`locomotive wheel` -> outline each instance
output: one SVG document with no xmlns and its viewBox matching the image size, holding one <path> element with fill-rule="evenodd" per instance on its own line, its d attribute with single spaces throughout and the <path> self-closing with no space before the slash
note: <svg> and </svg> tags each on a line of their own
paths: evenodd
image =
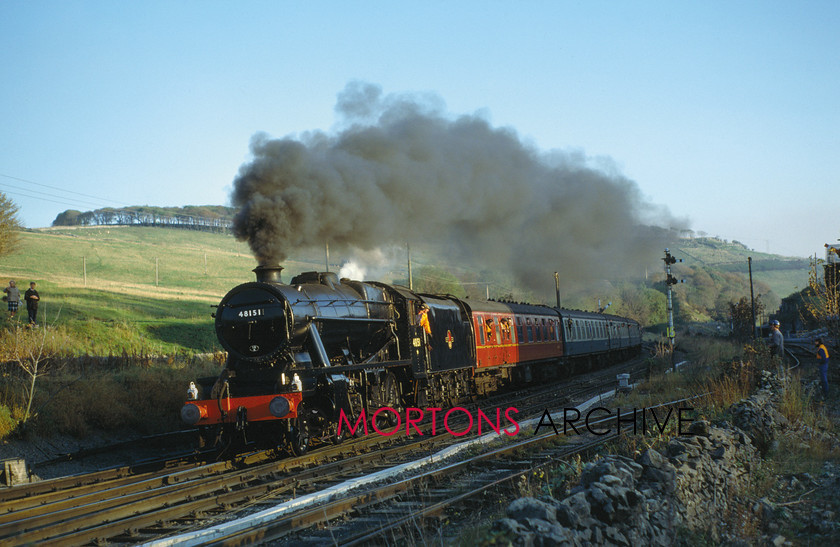
<svg viewBox="0 0 840 547">
<path fill-rule="evenodd" d="M 401 413 L 402 409 L 398 385 L 396 378 L 393 373 L 388 373 L 385 382 L 384 387 L 383 400 L 387 406 Z M 396 426 L 399 419 L 396 414 L 389 412 L 387 414 L 387 424 L 390 426 Z"/>
<path fill-rule="evenodd" d="M 293 420 L 289 434 L 289 441 L 293 452 L 295 456 L 303 456 L 308 450 L 310 442 L 310 435 L 307 416 L 307 412 L 305 408 L 299 406 L 298 413 L 298 417 Z"/>
<path fill-rule="evenodd" d="M 396 426 L 401 420 L 398 415 L 402 413 L 402 405 L 398 382 L 394 374 L 389 372 L 384 376 L 375 393 L 374 407 L 372 413 L 369 417 L 371 425 L 381 430 Z M 394 411 L 382 411 L 381 408 L 389 408 Z"/>
</svg>

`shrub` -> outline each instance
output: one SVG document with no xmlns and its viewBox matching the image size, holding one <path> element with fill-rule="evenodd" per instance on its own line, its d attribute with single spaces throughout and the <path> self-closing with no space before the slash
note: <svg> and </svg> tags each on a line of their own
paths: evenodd
<svg viewBox="0 0 840 547">
<path fill-rule="evenodd" d="M 17 428 L 18 420 L 13 417 L 12 410 L 4 405 L 0 404 L 0 439 L 6 438 L 8 436 Z"/>
<path fill-rule="evenodd" d="M 179 417 L 180 409 L 184 402 L 188 383 L 200 377 L 218 375 L 220 364 L 214 360 L 188 362 L 177 360 L 157 363 L 135 357 L 109 359 L 105 364 L 93 362 L 66 366 L 63 374 L 45 379 L 35 405 L 39 413 L 35 417 L 37 431 L 43 434 L 63 433 L 82 438 L 95 430 L 102 431 L 132 430 L 138 433 L 147 434 L 178 429 L 181 425 Z"/>
</svg>

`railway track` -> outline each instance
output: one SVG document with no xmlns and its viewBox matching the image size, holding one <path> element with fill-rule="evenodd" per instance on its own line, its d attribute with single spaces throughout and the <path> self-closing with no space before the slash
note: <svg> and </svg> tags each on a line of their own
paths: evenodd
<svg viewBox="0 0 840 547">
<path fill-rule="evenodd" d="M 124 441 L 86 448 L 67 453 L 31 464 L 32 471 L 41 477 L 55 478 L 57 469 L 68 463 L 79 463 L 83 462 L 93 468 L 97 468 L 99 457 L 110 458 L 121 457 L 134 466 L 153 465 L 155 461 L 178 459 L 187 455 L 184 449 L 197 434 L 197 430 L 183 430 L 172 432 L 150 435 Z"/>
<path fill-rule="evenodd" d="M 305 545 L 350 545 L 411 542 L 424 543 L 437 537 L 435 530 L 453 508 L 469 509 L 473 501 L 519 482 L 572 456 L 596 449 L 617 438 L 620 432 L 603 435 L 588 434 L 575 437 L 571 441 L 558 443 L 556 435 L 550 432 L 509 443 L 504 446 L 439 467 L 403 478 L 379 481 L 367 487 L 360 487 L 322 503 L 315 504 L 296 510 L 288 505 L 271 508 L 250 518 L 220 526 L 210 526 L 199 532 L 157 542 L 161 546 L 183 543 L 225 546 L 248 545 L 258 543 Z M 681 404 L 689 399 L 657 405 L 654 409 Z M 615 419 L 611 417 L 592 422 L 593 427 Z M 631 414 L 622 414 L 626 421 Z"/>
<path fill-rule="evenodd" d="M 229 518 L 233 508 L 239 513 L 258 510 L 259 504 L 278 504 L 322 491 L 330 486 L 370 474 L 375 471 L 426 458 L 461 440 L 450 435 L 429 435 L 430 424 L 423 424 L 423 436 L 368 437 L 355 439 L 338 446 L 328 446 L 301 458 L 279 459 L 275 451 L 252 452 L 226 461 L 202 464 L 185 459 L 148 466 L 116 468 L 91 474 L 46 481 L 0 491 L 0 545 L 48 542 L 52 545 L 77 545 L 100 542 L 132 544 L 197 528 L 204 528 Z M 614 385 L 615 371 L 633 368 L 632 374 L 640 374 L 639 362 L 622 369 L 610 368 L 593 378 L 573 380 L 572 384 L 550 386 L 518 393 L 514 404 L 510 393 L 483 400 L 481 406 L 491 406 L 502 401 L 507 405 L 516 404 L 522 416 L 538 414 L 546 407 L 556 408 L 575 399 L 588 397 L 607 383 Z"/>
</svg>

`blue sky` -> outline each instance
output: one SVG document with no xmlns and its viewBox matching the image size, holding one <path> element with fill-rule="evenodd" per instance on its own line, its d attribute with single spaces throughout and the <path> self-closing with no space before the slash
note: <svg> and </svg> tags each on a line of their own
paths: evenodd
<svg viewBox="0 0 840 547">
<path fill-rule="evenodd" d="M 757 250 L 795 256 L 823 253 L 822 244 L 840 239 L 840 104 L 840 2 L 421 2 L 65 2 L 4 1 L 0 5 L 0 188 L 20 206 L 20 217 L 28 227 L 48 226 L 61 210 L 130 205 L 228 204 L 232 183 L 241 165 L 250 160 L 249 141 L 257 131 L 277 137 L 336 129 L 335 98 L 352 81 L 380 85 L 385 93 L 429 94 L 439 97 L 453 116 L 478 113 L 497 127 L 507 127 L 540 150 L 578 151 L 632 179 L 651 202 L 666 206 L 676 217 L 687 217 L 693 230 L 740 241 Z"/>
</svg>

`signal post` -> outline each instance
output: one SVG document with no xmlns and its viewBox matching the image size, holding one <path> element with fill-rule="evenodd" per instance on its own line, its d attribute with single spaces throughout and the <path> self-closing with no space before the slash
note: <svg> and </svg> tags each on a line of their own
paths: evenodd
<svg viewBox="0 0 840 547">
<path fill-rule="evenodd" d="M 671 265 L 682 261 L 682 259 L 678 259 L 672 256 L 668 248 L 666 248 L 663 260 L 665 264 L 667 295 L 668 327 L 667 332 L 670 346 L 672 370 L 674 366 L 675 332 L 673 314 L 673 303 L 671 286 L 678 283 L 683 283 L 685 280 L 677 280 L 671 273 Z"/>
</svg>

